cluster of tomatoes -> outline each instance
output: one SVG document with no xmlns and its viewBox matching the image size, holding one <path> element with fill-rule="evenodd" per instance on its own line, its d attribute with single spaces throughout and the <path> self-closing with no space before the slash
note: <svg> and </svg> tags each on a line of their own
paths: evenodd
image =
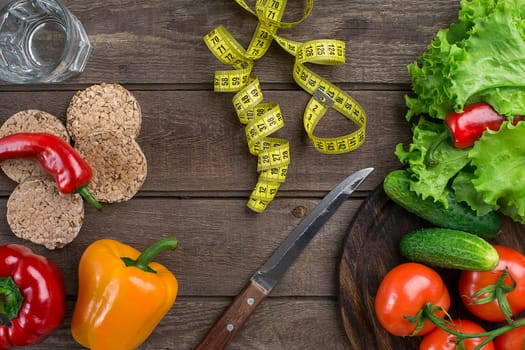
<svg viewBox="0 0 525 350">
<path fill-rule="evenodd" d="M 502 245 L 494 245 L 500 257 L 498 266 L 493 271 L 481 272 L 464 270 L 459 273 L 458 295 L 465 307 L 472 315 L 472 319 L 455 319 L 447 313 L 450 306 L 450 297 L 449 290 L 438 272 L 432 268 L 421 263 L 411 262 L 400 264 L 389 271 L 380 284 L 375 301 L 375 310 L 377 318 L 383 327 L 390 333 L 397 336 L 422 336 L 419 350 L 455 349 L 474 350 L 525 350 L 525 318 L 515 317 L 525 309 L 525 256 L 516 250 Z M 480 325 L 483 321 L 494 322 L 494 328 L 487 330 Z"/>
</svg>

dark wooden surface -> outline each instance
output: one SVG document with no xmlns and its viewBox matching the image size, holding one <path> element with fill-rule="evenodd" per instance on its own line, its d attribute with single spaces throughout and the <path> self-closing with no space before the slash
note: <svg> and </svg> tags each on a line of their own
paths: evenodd
<svg viewBox="0 0 525 350">
<path fill-rule="evenodd" d="M 459 2 L 450 0 L 391 1 L 369 0 L 354 1 L 328 0 L 315 2 L 311 16 L 300 26 L 278 32 L 282 36 L 298 41 L 327 38 L 343 40 L 347 45 L 347 64 L 339 67 L 311 67 L 317 72 L 346 91 L 360 102 L 368 115 L 367 142 L 355 152 L 334 156 L 324 155 L 314 150 L 303 130 L 302 115 L 309 96 L 297 87 L 292 78 L 293 58 L 275 44 L 255 66 L 254 72 L 260 78 L 265 100 L 280 103 L 286 126 L 278 134 L 290 142 L 292 159 L 287 180 L 282 186 L 277 197 L 263 214 L 255 214 L 246 208 L 246 200 L 256 181 L 256 159 L 247 151 L 244 129 L 235 116 L 231 102 L 232 95 L 213 93 L 212 84 L 214 70 L 224 68 L 207 49 L 202 40 L 202 36 L 222 23 L 244 46 L 248 43 L 257 20 L 231 0 L 115 0 L 93 1 L 63 0 L 85 25 L 94 49 L 84 74 L 63 83 L 50 85 L 18 85 L 0 84 L 0 122 L 21 109 L 42 109 L 64 119 L 69 100 L 76 91 L 101 82 L 120 83 L 135 94 L 143 110 L 143 125 L 138 140 L 148 160 L 148 176 L 142 190 L 129 202 L 106 206 L 101 213 L 87 207 L 85 222 L 78 239 L 61 250 L 51 251 L 21 241 L 11 234 L 5 219 L 5 203 L 15 184 L 0 175 L 1 242 L 26 244 L 56 261 L 63 269 L 66 279 L 69 306 L 63 327 L 35 349 L 80 349 L 70 335 L 69 324 L 75 300 L 77 283 L 76 266 L 83 251 L 91 241 L 105 237 L 117 239 L 141 249 L 154 240 L 169 234 L 177 236 L 181 245 L 176 252 L 159 256 L 158 261 L 168 266 L 178 276 L 180 291 L 176 304 L 140 349 L 193 349 L 251 275 L 269 256 L 308 211 L 337 183 L 353 171 L 371 166 L 377 169 L 321 231 L 266 300 L 262 303 L 229 348 L 266 350 L 321 349 L 351 349 L 341 318 L 338 298 L 340 261 L 348 227 L 358 208 L 389 170 L 400 167 L 393 153 L 396 144 L 410 139 L 410 127 L 404 120 L 405 107 L 403 97 L 411 88 L 406 66 L 420 55 L 437 30 L 456 20 Z M 347 122 L 335 112 L 330 112 L 319 128 L 327 132 L 344 128 Z M 303 1 L 291 0 L 284 20 L 298 20 L 303 9 Z"/>
</svg>

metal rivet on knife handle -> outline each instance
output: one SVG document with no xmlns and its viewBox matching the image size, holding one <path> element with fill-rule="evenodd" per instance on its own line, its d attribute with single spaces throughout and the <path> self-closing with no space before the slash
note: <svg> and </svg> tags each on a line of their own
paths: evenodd
<svg viewBox="0 0 525 350">
<path fill-rule="evenodd" d="M 201 343 L 194 350 L 215 350 L 224 349 L 227 345 L 235 336 L 260 303 L 261 303 L 269 293 L 254 282 L 250 280 L 242 291 L 236 296 L 232 302 L 220 317 L 215 322 Z M 254 302 L 250 306 L 249 299 Z"/>
</svg>

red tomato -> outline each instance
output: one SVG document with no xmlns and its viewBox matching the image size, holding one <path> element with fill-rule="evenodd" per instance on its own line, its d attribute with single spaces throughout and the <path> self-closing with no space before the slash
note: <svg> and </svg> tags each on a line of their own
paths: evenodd
<svg viewBox="0 0 525 350">
<path fill-rule="evenodd" d="M 457 345 L 455 341 L 455 336 L 439 328 L 436 328 L 424 337 L 420 345 L 419 350 L 455 350 Z M 485 329 L 480 326 L 476 323 L 468 320 L 455 320 L 452 322 L 456 325 L 453 329 L 462 333 L 472 334 L 485 332 Z M 464 350 L 474 350 L 485 338 L 469 338 L 464 340 L 463 344 L 464 346 Z M 494 343 L 495 342 L 491 341 L 479 350 L 495 350 Z"/>
<path fill-rule="evenodd" d="M 471 296 L 486 286 L 495 284 L 498 279 L 501 275 L 501 270 L 508 268 L 510 274 L 517 283 L 516 287 L 513 291 L 506 294 L 513 315 L 525 309 L 525 256 L 512 248 L 496 245 L 494 245 L 500 257 L 499 263 L 494 270 L 486 272 L 462 271 L 460 276 L 459 285 L 459 292 L 464 305 L 471 313 L 484 320 L 495 322 L 505 321 L 504 316 L 500 309 L 498 302 L 495 300 L 485 304 L 472 304 L 472 300 Z M 510 277 L 505 277 L 505 285 L 511 285 Z"/>
<path fill-rule="evenodd" d="M 501 350 L 523 350 L 525 347 L 525 326 L 521 326 L 505 333 L 495 338 L 494 342 L 496 346 L 496 349 Z"/>
<path fill-rule="evenodd" d="M 375 310 L 378 320 L 385 329 L 392 334 L 399 336 L 403 336 L 412 335 L 417 325 L 406 320 L 404 316 L 414 316 L 418 314 L 425 304 L 431 303 L 435 306 L 441 306 L 444 310 L 448 310 L 450 303 L 450 298 L 448 290 L 440 276 L 436 271 L 424 265 L 417 263 L 405 263 L 397 266 L 388 272 L 380 284 L 375 301 Z M 435 326 L 432 322 L 425 320 L 423 328 L 416 335 L 423 335 L 431 331 Z M 437 314 L 443 317 L 443 312 Z"/>
</svg>

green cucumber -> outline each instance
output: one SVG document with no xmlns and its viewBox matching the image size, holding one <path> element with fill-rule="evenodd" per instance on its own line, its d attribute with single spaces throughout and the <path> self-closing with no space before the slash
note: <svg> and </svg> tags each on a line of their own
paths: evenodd
<svg viewBox="0 0 525 350">
<path fill-rule="evenodd" d="M 463 270 L 480 271 L 489 271 L 494 269 L 499 263 L 499 256 L 496 250 L 489 242 L 482 238 L 473 234 L 464 231 L 442 228 L 424 228 L 413 231 L 404 235 L 401 239 L 399 247 L 401 255 L 410 260 L 439 267 Z"/>
<path fill-rule="evenodd" d="M 390 199 L 408 211 L 420 217 L 437 226 L 447 228 L 460 230 L 475 234 L 486 239 L 490 239 L 495 238 L 501 227 L 501 220 L 498 212 L 491 212 L 485 215 L 480 216 L 466 204 L 457 201 L 452 191 L 447 189 L 448 208 L 439 202 L 435 202 L 430 198 L 423 199 L 414 191 L 410 189 L 409 173 L 405 170 L 395 170 L 386 175 L 383 186 L 385 192 Z"/>
</svg>

